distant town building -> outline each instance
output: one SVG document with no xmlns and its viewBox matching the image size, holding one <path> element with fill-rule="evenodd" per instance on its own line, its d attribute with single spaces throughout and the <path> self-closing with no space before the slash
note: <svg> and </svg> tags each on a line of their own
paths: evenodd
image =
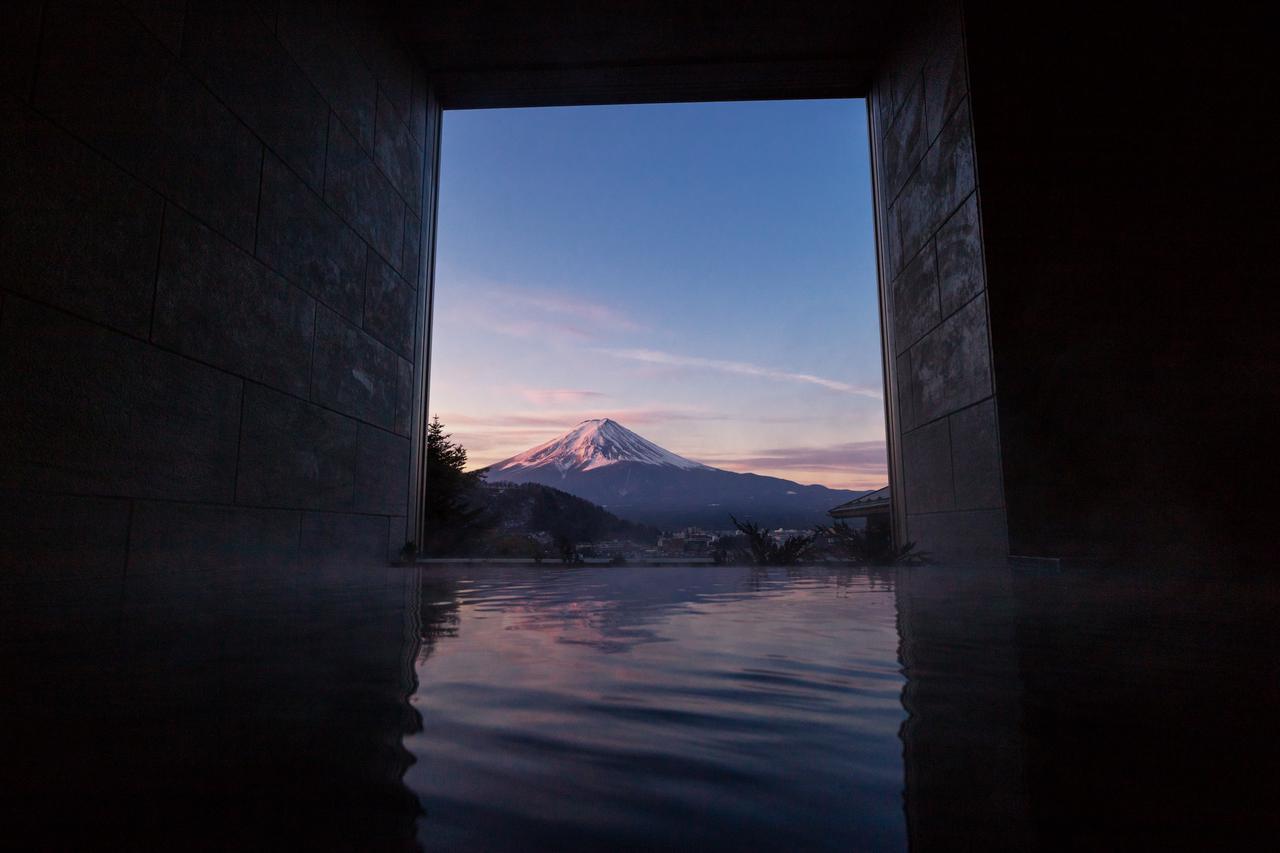
<svg viewBox="0 0 1280 853">
<path fill-rule="evenodd" d="M 713 534 L 696 527 L 689 527 L 669 535 L 665 534 L 659 539 L 658 550 L 663 556 L 705 555 L 716 538 Z"/>
</svg>

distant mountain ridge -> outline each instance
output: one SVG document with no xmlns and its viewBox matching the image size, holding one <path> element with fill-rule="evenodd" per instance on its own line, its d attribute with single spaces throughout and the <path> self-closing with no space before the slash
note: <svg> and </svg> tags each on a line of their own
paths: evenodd
<svg viewBox="0 0 1280 853">
<path fill-rule="evenodd" d="M 656 528 L 623 519 L 588 501 L 555 488 L 536 483 L 522 483 L 500 486 L 487 486 L 472 497 L 472 504 L 483 507 L 494 516 L 504 533 L 532 534 L 543 532 L 553 535 L 566 535 L 575 543 L 592 542 L 608 539 L 629 541 L 645 545 L 654 545 L 660 532 Z"/>
<path fill-rule="evenodd" d="M 729 514 L 767 526 L 806 527 L 828 520 L 826 510 L 866 493 L 797 483 L 780 478 L 722 470 L 682 457 L 646 439 L 608 418 L 584 421 L 565 434 L 485 469 L 487 482 L 539 483 L 559 489 L 599 505 L 621 518 L 670 529 L 691 525 L 720 530 L 730 526 Z"/>
</svg>

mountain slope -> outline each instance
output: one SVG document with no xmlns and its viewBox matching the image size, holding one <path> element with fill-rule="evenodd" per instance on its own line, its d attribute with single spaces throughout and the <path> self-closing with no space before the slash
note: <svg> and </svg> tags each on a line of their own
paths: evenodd
<svg viewBox="0 0 1280 853">
<path fill-rule="evenodd" d="M 482 506 L 495 517 L 502 532 L 528 534 L 541 532 L 566 536 L 576 543 L 594 542 L 606 539 L 624 540 L 652 546 L 660 535 L 657 529 L 623 519 L 581 498 L 542 484 L 523 483 L 502 487 L 487 486 L 472 498 L 473 505 Z"/>
<path fill-rule="evenodd" d="M 524 471 L 543 468 L 560 472 L 583 472 L 624 462 L 635 462 L 690 470 L 708 467 L 674 454 L 647 440 L 608 418 L 584 421 L 564 435 L 494 465 L 488 469 L 493 475 L 508 471 Z"/>
<path fill-rule="evenodd" d="M 780 478 L 726 471 L 688 460 L 649 441 L 612 420 L 586 420 L 565 435 L 488 468 L 487 482 L 532 482 L 552 486 L 602 506 L 622 518 L 669 529 L 691 525 L 720 529 L 730 527 L 729 514 L 768 526 L 805 527 L 828 520 L 826 510 L 863 493 L 797 483 Z"/>
</svg>

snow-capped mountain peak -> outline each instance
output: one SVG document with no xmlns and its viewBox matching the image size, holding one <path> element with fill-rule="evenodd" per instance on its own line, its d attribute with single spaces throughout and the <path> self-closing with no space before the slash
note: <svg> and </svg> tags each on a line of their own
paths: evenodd
<svg viewBox="0 0 1280 853">
<path fill-rule="evenodd" d="M 685 469 L 706 469 L 704 465 L 684 458 L 659 446 L 608 418 L 585 420 L 564 435 L 491 466 L 490 472 L 500 472 L 533 469 L 553 469 L 562 472 L 591 470 L 624 462 L 632 462 Z"/>
</svg>

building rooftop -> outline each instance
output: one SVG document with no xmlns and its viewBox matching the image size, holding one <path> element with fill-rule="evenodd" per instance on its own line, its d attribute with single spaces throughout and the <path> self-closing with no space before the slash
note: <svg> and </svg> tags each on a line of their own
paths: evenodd
<svg viewBox="0 0 1280 853">
<path fill-rule="evenodd" d="M 837 519 L 862 517 L 889 512 L 890 502 L 890 486 L 885 486 L 879 489 L 865 494 L 828 510 L 830 516 Z"/>
</svg>

